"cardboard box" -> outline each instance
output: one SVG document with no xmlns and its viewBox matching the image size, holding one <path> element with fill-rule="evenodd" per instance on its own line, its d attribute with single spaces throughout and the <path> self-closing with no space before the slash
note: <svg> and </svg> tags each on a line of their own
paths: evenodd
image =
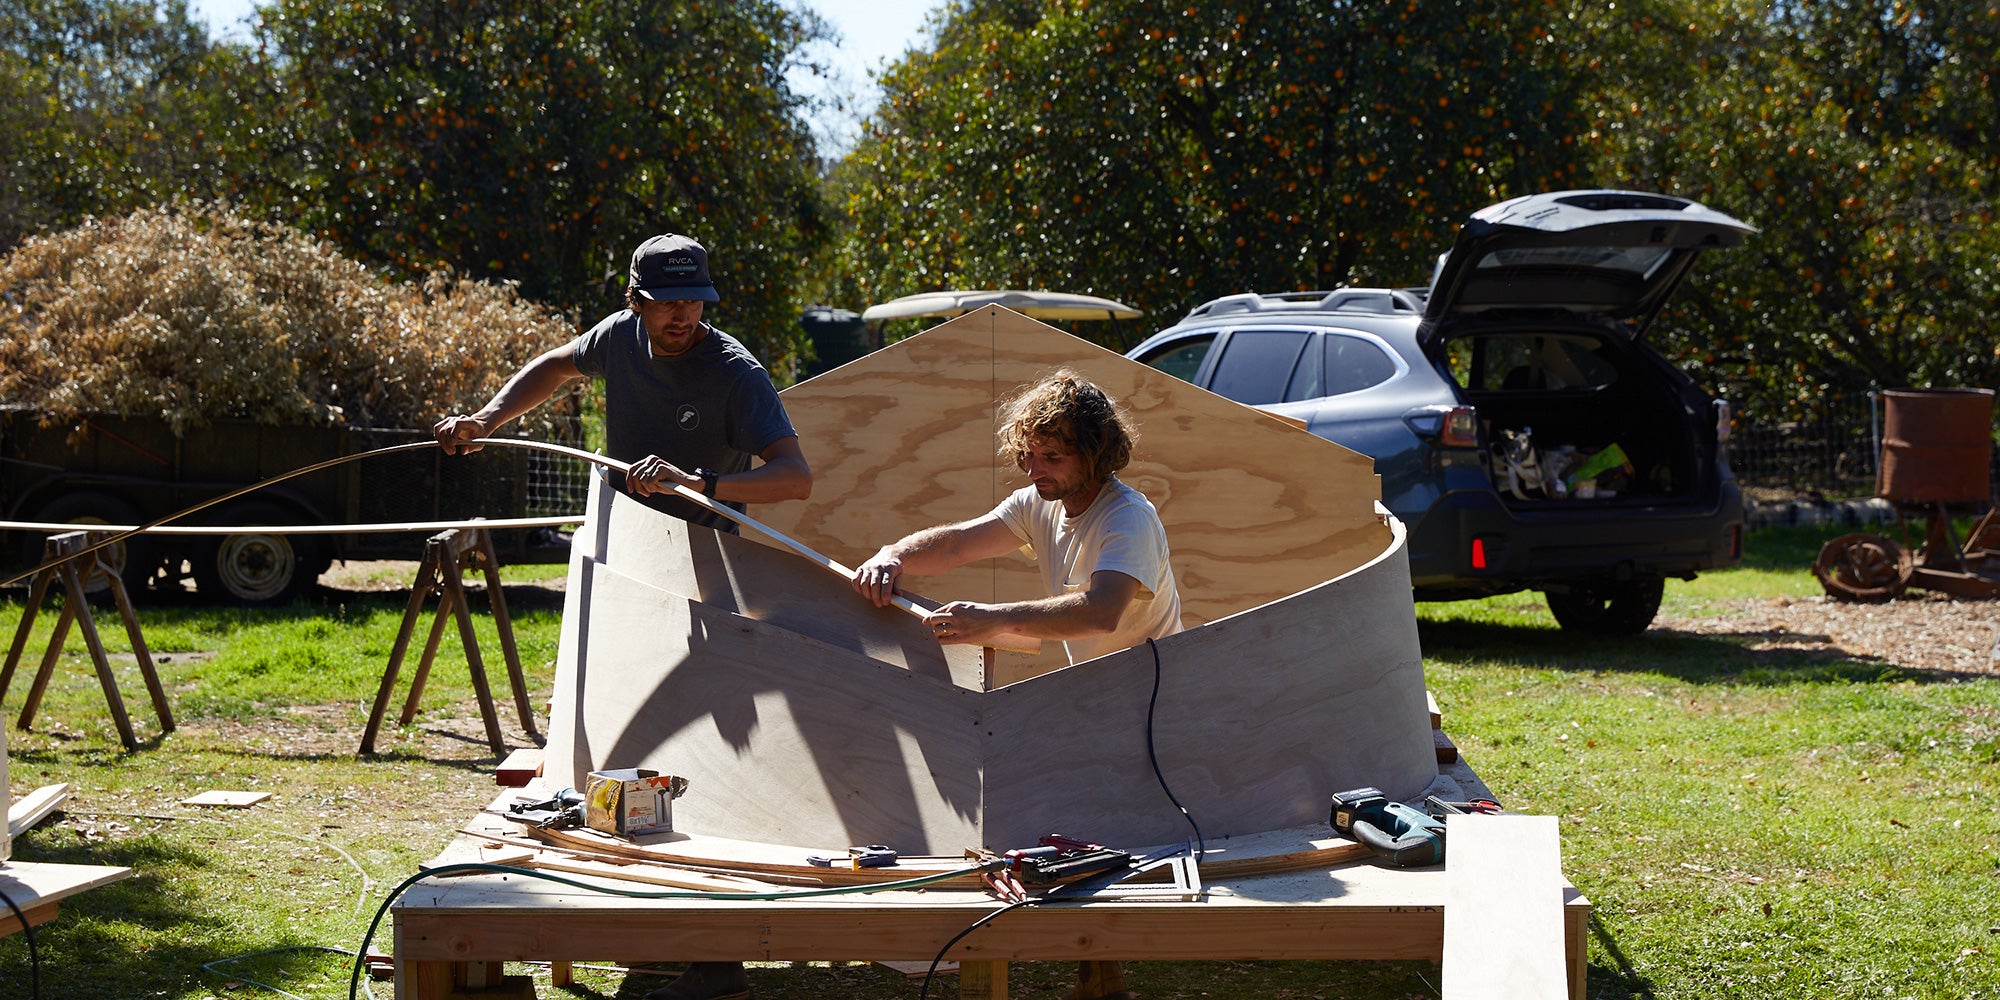
<svg viewBox="0 0 2000 1000">
<path fill-rule="evenodd" d="M 650 769 L 627 768 L 590 772 L 587 776 L 585 792 L 586 803 L 585 821 L 588 828 L 624 836 L 672 832 L 672 800 L 685 792 L 688 780 L 683 777 L 664 775 Z"/>
</svg>

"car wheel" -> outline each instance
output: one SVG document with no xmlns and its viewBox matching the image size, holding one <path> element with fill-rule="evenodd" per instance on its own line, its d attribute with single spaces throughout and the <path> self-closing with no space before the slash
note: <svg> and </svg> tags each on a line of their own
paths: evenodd
<svg viewBox="0 0 2000 1000">
<path fill-rule="evenodd" d="M 76 492 L 57 497 L 34 512 L 28 520 L 53 523 L 140 525 L 145 520 L 132 505 L 114 496 L 92 492 Z M 119 575 L 129 594 L 136 594 L 151 581 L 159 565 L 159 550 L 154 540 L 144 535 L 134 535 L 96 552 L 97 557 Z M 48 535 L 37 533 L 30 536 L 23 550 L 29 565 L 40 565 L 43 560 L 43 547 Z M 108 595 L 109 588 L 102 574 L 94 570 L 84 577 L 85 591 L 93 597 Z"/>
<path fill-rule="evenodd" d="M 1580 587 L 1567 591 L 1547 591 L 1544 595 L 1551 612 L 1561 628 L 1571 631 L 1602 635 L 1633 635 L 1645 631 L 1658 612 L 1664 593 L 1664 579 L 1655 578 L 1587 587 Z"/>
<path fill-rule="evenodd" d="M 256 606 L 286 603 L 315 581 L 322 565 L 317 536 L 253 532 L 207 538 L 197 547 L 193 567 L 198 590 L 208 597 L 235 604 Z M 249 503 L 223 508 L 212 523 L 245 526 L 297 523 L 302 515 L 293 509 L 269 503 Z"/>
</svg>

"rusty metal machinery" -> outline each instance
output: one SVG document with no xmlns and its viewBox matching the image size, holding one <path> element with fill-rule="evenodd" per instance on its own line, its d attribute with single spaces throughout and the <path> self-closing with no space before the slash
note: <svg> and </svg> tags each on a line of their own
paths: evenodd
<svg viewBox="0 0 2000 1000">
<path fill-rule="evenodd" d="M 1914 517 L 1926 517 L 1925 541 L 1912 553 L 1906 545 L 1881 534 L 1850 534 L 1834 539 L 1823 548 L 1812 569 L 1827 594 L 1838 600 L 1884 602 L 1916 586 L 1964 597 L 1988 599 L 2000 596 L 2000 522 L 1990 494 L 1993 390 L 1984 389 L 1885 391 L 1885 429 L 1877 493 L 1895 504 L 1906 527 Z M 1954 503 L 1964 509 L 1989 508 L 1961 547 L 1955 535 L 1950 509 Z"/>
</svg>

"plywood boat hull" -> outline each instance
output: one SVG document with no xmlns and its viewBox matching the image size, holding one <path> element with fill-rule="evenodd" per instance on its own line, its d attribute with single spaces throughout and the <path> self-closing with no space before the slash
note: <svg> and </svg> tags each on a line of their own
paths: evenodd
<svg viewBox="0 0 2000 1000">
<path fill-rule="evenodd" d="M 909 854 L 954 854 L 967 847 L 1016 848 L 1052 831 L 1125 846 L 1181 842 L 1193 834 L 1160 779 L 1209 839 L 1325 822 L 1331 792 L 1367 784 L 1408 799 L 1437 779 L 1402 529 L 1374 504 L 1367 487 L 1331 491 L 1315 517 L 1310 497 L 1241 510 L 1237 532 L 1217 530 L 1194 489 L 1159 504 L 1187 602 L 1201 608 L 1187 632 L 1071 667 L 1022 669 L 1022 680 L 992 679 L 974 649 L 938 646 L 913 616 L 867 604 L 840 579 L 794 554 L 668 518 L 597 484 L 573 553 L 545 776 L 551 786 L 578 785 L 592 768 L 641 766 L 690 777 L 691 791 L 674 806 L 679 829 L 735 839 L 820 847 L 881 842 Z M 1234 403 L 1151 386 L 1148 374 L 1114 367 L 1093 347 L 1074 360 L 1103 366 L 1152 403 L 1141 446 L 1174 454 L 1177 438 L 1229 437 L 1241 458 L 1292 446 L 1305 469 L 1243 472 L 1267 499 L 1303 495 L 1328 469 L 1352 479 L 1352 454 Z M 943 502 L 934 496 L 871 509 L 863 519 L 877 544 L 932 521 Z M 971 314 L 929 356 L 960 366 L 982 320 L 1013 325 L 1019 317 Z M 786 532 L 840 524 L 861 512 L 803 504 Z M 804 441 L 862 439 L 810 423 L 825 408 L 804 399 L 792 414 Z M 852 374 L 863 381 L 924 361 L 920 345 Z M 1038 366 L 1048 363 L 1063 334 L 1023 328 Z M 887 404 L 874 407 L 879 434 L 908 434 Z M 1255 580 L 1224 600 L 1211 589 L 1216 579 Z M 844 473 L 815 454 L 821 489 Z M 991 455 L 991 425 L 967 432 Z M 955 589 L 932 596 L 987 598 Z"/>
</svg>

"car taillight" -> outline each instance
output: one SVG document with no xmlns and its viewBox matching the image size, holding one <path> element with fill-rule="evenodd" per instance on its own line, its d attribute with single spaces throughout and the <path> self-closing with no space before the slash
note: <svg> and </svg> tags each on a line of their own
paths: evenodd
<svg viewBox="0 0 2000 1000">
<path fill-rule="evenodd" d="M 1471 541 L 1470 550 L 1470 564 L 1472 569 L 1482 570 L 1487 568 L 1487 555 L 1484 540 L 1475 536 Z"/>
<path fill-rule="evenodd" d="M 1478 446 L 1478 434 L 1477 411 L 1474 407 L 1459 406 L 1452 408 L 1444 414 L 1439 435 L 1439 442 L 1442 446 L 1471 448 Z"/>
</svg>

